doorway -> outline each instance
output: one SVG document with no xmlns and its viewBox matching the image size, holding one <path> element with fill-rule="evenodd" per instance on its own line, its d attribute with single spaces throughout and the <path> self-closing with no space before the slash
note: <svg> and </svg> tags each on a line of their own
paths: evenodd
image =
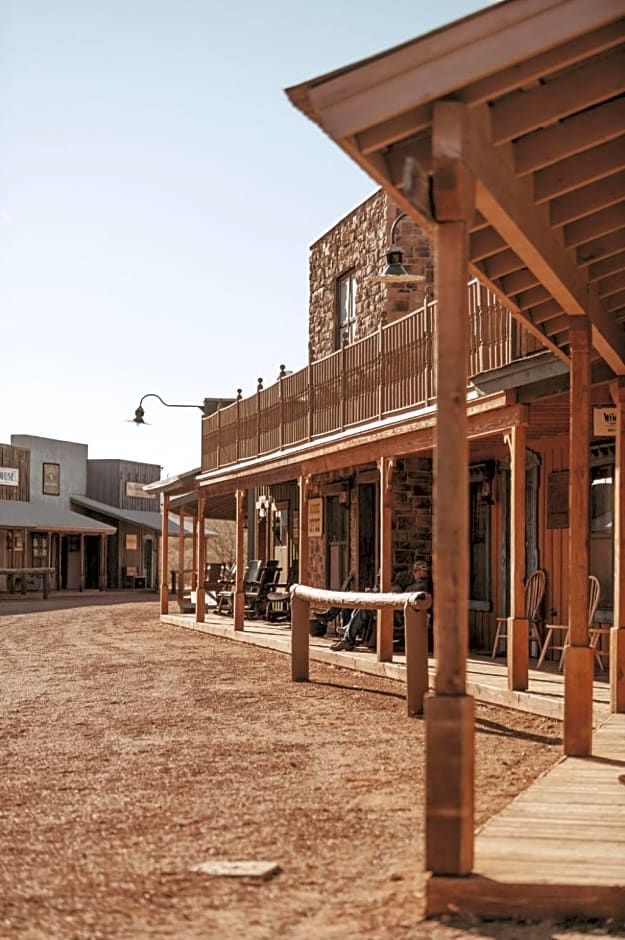
<svg viewBox="0 0 625 940">
<path fill-rule="evenodd" d="M 377 580 L 377 575 L 379 568 L 378 530 L 377 519 L 377 486 L 373 483 L 366 483 L 358 485 L 358 590 L 375 587 Z"/>
</svg>

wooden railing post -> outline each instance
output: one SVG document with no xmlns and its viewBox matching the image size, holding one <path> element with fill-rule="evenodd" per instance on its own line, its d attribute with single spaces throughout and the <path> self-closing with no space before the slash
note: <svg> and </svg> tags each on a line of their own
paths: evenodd
<svg viewBox="0 0 625 940">
<path fill-rule="evenodd" d="M 380 577 L 379 590 L 385 594 L 391 591 L 392 565 L 392 480 L 395 460 L 383 457 L 378 460 L 380 487 L 379 495 L 380 513 L 380 528 L 379 532 L 380 548 Z M 391 662 L 393 655 L 393 609 L 384 608 L 379 611 L 377 619 L 377 659 L 381 662 Z"/>
<path fill-rule="evenodd" d="M 381 315 L 378 331 L 378 360 L 379 364 L 378 375 L 378 417 L 381 421 L 385 413 L 385 320 L 384 311 Z"/>
<path fill-rule="evenodd" d="M 312 370 L 310 365 L 306 366 L 307 376 L 307 429 L 308 441 L 312 441 L 314 430 L 314 389 L 312 381 Z"/>
<path fill-rule="evenodd" d="M 184 594 L 184 580 L 185 558 L 185 516 L 181 510 L 179 517 L 178 563 L 178 575 L 176 587 L 177 600 L 181 607 Z"/>
<path fill-rule="evenodd" d="M 241 445 L 240 410 L 242 397 L 242 388 L 237 388 L 236 407 L 236 462 L 240 462 L 241 455 L 240 451 Z"/>
<path fill-rule="evenodd" d="M 344 341 L 341 347 L 340 354 L 340 386 L 340 431 L 344 430 L 346 426 L 346 391 L 347 383 L 346 360 L 346 343 Z"/>
<path fill-rule="evenodd" d="M 406 602 L 404 609 L 405 649 L 406 661 L 406 680 L 407 686 L 406 695 L 408 715 L 419 715 L 423 713 L 424 707 L 424 698 L 428 690 L 429 679 L 428 662 L 427 615 L 426 608 L 417 610 Z"/>
<path fill-rule="evenodd" d="M 261 394 L 263 387 L 263 380 L 260 376 L 257 381 L 256 410 L 257 439 L 256 446 L 256 453 L 258 456 L 261 452 Z"/>
<path fill-rule="evenodd" d="M 292 636 L 291 657 L 292 681 L 309 681 L 309 635 L 310 605 L 308 601 L 294 594 L 291 603 L 291 632 Z"/>
</svg>

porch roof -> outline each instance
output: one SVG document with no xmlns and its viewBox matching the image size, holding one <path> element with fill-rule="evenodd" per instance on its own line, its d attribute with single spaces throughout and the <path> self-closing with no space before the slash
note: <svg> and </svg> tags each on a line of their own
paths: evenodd
<svg viewBox="0 0 625 940">
<path fill-rule="evenodd" d="M 587 317 L 591 324 L 594 349 L 616 375 L 625 374 L 625 23 L 623 4 L 611 0 L 506 0 L 378 55 L 287 89 L 290 101 L 321 128 L 384 189 L 409 216 L 429 231 L 436 225 L 435 199 L 431 193 L 433 115 L 438 103 L 451 100 L 466 104 L 466 163 L 476 182 L 476 210 L 470 237 L 470 269 L 496 293 L 531 332 L 562 359 L 569 359 L 569 317 Z"/>
<path fill-rule="evenodd" d="M 125 522 L 160 533 L 162 529 L 162 521 L 160 512 L 139 511 L 123 509 L 80 495 L 72 495 L 71 499 L 72 503 L 84 509 L 107 517 Z M 169 525 L 169 534 L 178 535 L 179 528 L 177 524 L 170 520 Z"/>
<path fill-rule="evenodd" d="M 91 534 L 113 534 L 118 530 L 113 526 L 72 511 L 43 503 L 19 501 L 0 501 L 0 528 L 10 528 L 43 531 Z"/>
</svg>

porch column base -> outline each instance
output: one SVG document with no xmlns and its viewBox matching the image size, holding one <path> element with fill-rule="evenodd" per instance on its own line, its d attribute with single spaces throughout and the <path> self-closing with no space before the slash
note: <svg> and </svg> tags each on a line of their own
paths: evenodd
<svg viewBox="0 0 625 940">
<path fill-rule="evenodd" d="M 510 617 L 507 624 L 508 642 L 507 650 L 508 674 L 508 689 L 515 691 L 527 691 L 529 678 L 528 672 L 529 666 L 529 621 L 525 618 L 518 618 Z"/>
<path fill-rule="evenodd" d="M 393 657 L 393 615 L 394 611 L 391 609 L 382 609 L 378 611 L 377 622 L 377 640 L 376 644 L 377 654 L 377 660 L 380 662 L 391 662 Z"/>
<path fill-rule="evenodd" d="M 160 614 L 168 614 L 169 600 L 169 592 L 167 584 L 161 584 L 160 589 Z"/>
<path fill-rule="evenodd" d="M 569 646 L 565 648 L 564 671 L 564 754 L 568 756 L 589 756 L 592 752 L 592 706 L 594 663 L 594 651 L 588 646 Z"/>
<path fill-rule="evenodd" d="M 244 618 L 245 596 L 244 592 L 235 592 L 233 600 L 233 609 L 234 631 L 244 631 Z"/>
<path fill-rule="evenodd" d="M 625 627 L 613 626 L 610 631 L 609 668 L 610 684 L 610 708 L 612 713 L 625 713 Z"/>
<path fill-rule="evenodd" d="M 466 695 L 442 695 L 435 693 L 424 696 L 426 742 L 425 869 L 437 875 L 466 875 L 472 872 L 474 856 L 474 698 Z"/>
</svg>

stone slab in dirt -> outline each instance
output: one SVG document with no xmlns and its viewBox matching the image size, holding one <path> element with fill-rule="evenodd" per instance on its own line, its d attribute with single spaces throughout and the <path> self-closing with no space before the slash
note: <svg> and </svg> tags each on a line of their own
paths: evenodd
<svg viewBox="0 0 625 940">
<path fill-rule="evenodd" d="M 423 809 L 423 721 L 406 716 L 403 688 L 399 684 L 313 662 L 310 683 L 291 683 L 287 656 L 159 623 L 156 601 L 105 595 L 97 601 L 10 602 L 0 601 L 1 702 L 0 851 L 0 937 L 33 940 L 123 940 L 221 938 L 328 940 L 476 937 L 509 940 L 571 940 L 599 932 L 625 936 L 617 924 L 489 923 L 453 919 L 421 920 Z M 482 823 L 561 756 L 561 726 L 555 721 L 477 704 L 476 823 Z M 204 862 L 273 860 L 281 869 L 272 879 L 210 877 L 190 869 Z"/>
</svg>

